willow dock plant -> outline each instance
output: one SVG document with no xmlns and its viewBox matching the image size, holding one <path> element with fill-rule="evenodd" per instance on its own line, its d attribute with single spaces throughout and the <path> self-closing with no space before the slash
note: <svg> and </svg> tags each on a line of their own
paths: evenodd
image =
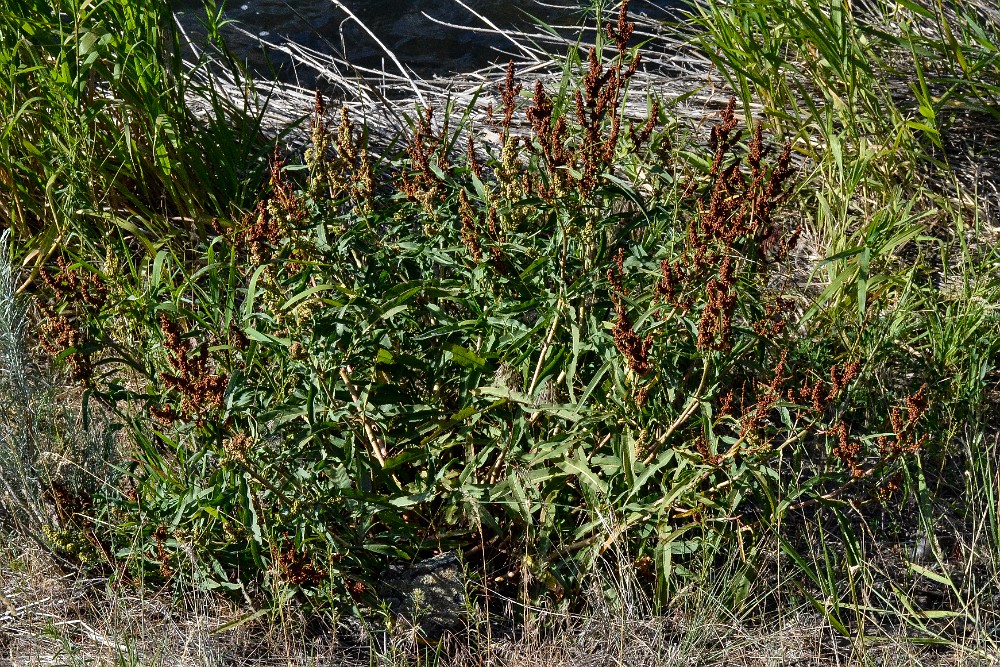
<svg viewBox="0 0 1000 667">
<path fill-rule="evenodd" d="M 6 13 L 3 58 L 12 78 L 5 150 L 3 210 L 37 266 L 31 305 L 42 346 L 81 389 L 83 413 L 107 419 L 118 436 L 112 475 L 53 498 L 59 531 L 81 535 L 93 566 L 116 581 L 191 583 L 261 601 L 298 597 L 317 607 L 376 608 L 381 574 L 388 566 L 446 550 L 461 554 L 479 591 L 574 608 L 593 573 L 612 559 L 650 592 L 653 609 L 664 613 L 728 562 L 734 579 L 723 600 L 734 609 L 805 602 L 858 645 L 903 623 L 922 640 L 951 641 L 958 620 L 977 646 L 991 646 L 990 615 L 976 601 L 995 589 L 995 448 L 987 444 L 996 332 L 991 252 L 966 241 L 970 207 L 915 180 L 889 186 L 885 171 L 896 154 L 941 170 L 942 128 L 887 116 L 911 140 L 876 150 L 864 95 L 846 108 L 813 103 L 808 121 L 779 107 L 814 100 L 811 87 L 767 89 L 742 49 L 770 26 L 772 5 L 698 4 L 716 64 L 757 117 L 741 113 L 735 96 L 706 118 L 709 136 L 693 131 L 650 89 L 642 115 L 628 104 L 644 58 L 624 1 L 588 50 L 571 52 L 559 80 L 531 80 L 512 62 L 501 81 L 481 90 L 485 115 L 448 106 L 415 109 L 398 144 L 373 146 L 365 123 L 316 94 L 302 163 L 276 149 L 262 190 L 237 165 L 259 147 L 257 133 L 223 129 L 232 109 L 198 122 L 175 95 L 184 76 L 150 17 L 108 4 L 39 12 L 45 26 Z M 158 51 L 148 63 L 124 55 L 111 19 L 147 33 L 138 43 Z M 828 15 L 795 1 L 782 25 L 809 26 Z M 869 71 L 881 65 L 806 51 L 820 68 L 848 62 Z M 930 561 L 906 549 L 911 527 L 929 539 Z M 204 146 L 222 147 L 218 166 L 193 158 Z M 915 582 L 933 585 L 926 609 L 913 593 Z"/>
</svg>

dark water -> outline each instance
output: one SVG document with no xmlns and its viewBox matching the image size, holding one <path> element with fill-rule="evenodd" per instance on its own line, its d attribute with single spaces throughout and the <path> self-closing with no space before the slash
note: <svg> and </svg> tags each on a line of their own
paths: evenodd
<svg viewBox="0 0 1000 667">
<path fill-rule="evenodd" d="M 424 14 L 444 22 L 474 28 L 484 28 L 482 21 L 453 0 L 341 0 L 344 4 L 378 36 L 406 66 L 422 77 L 468 71 L 510 58 L 499 51 L 513 46 L 502 37 L 437 24 Z M 381 68 L 385 54 L 372 39 L 329 0 L 230 0 L 224 11 L 224 17 L 235 21 L 246 30 L 271 42 L 293 41 L 327 53 L 343 52 L 352 63 Z M 462 0 L 471 8 L 504 29 L 531 28 L 534 16 L 552 25 L 579 26 L 585 21 L 590 3 L 571 0 L 546 0 L 544 5 L 532 0 Z M 280 78 L 293 76 L 288 64 L 279 54 L 265 60 L 264 52 L 255 40 L 228 30 L 225 35 L 237 53 L 260 72 L 274 66 Z M 196 33 L 204 12 L 200 0 L 174 0 L 173 5 L 184 26 Z M 663 13 L 662 7 L 677 3 L 669 0 L 633 0 L 634 11 Z M 564 32 L 572 34 L 572 27 Z"/>
</svg>

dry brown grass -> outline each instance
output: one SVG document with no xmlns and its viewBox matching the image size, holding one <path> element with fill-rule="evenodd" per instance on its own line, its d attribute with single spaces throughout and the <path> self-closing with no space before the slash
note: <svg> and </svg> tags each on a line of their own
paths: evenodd
<svg viewBox="0 0 1000 667">
<path fill-rule="evenodd" d="M 641 603 L 609 604 L 593 593 L 586 613 L 573 615 L 535 609 L 522 612 L 516 623 L 495 623 L 479 614 L 476 631 L 465 637 L 450 637 L 437 646 L 420 645 L 404 630 L 366 632 L 355 622 L 337 626 L 324 619 L 306 616 L 294 602 L 279 609 L 256 612 L 249 604 L 194 590 L 160 592 L 112 586 L 106 578 L 65 571 L 52 557 L 34 547 L 8 543 L 0 552 L 0 665 L 22 666 L 87 665 L 171 667 L 295 665 L 480 665 L 490 667 L 580 667 L 594 665 L 662 666 L 672 665 L 845 667 L 851 665 L 985 667 L 999 662 L 957 650 L 920 646 L 902 636 L 888 636 L 863 644 L 841 638 L 817 612 L 791 608 L 763 616 L 734 618 L 708 590 L 681 591 L 667 616 L 652 616 Z"/>
</svg>

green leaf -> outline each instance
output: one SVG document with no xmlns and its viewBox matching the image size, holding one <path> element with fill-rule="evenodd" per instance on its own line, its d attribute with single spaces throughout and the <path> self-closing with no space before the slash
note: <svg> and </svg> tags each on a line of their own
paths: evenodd
<svg viewBox="0 0 1000 667">
<path fill-rule="evenodd" d="M 949 577 L 936 573 L 929 569 L 913 562 L 907 564 L 908 570 L 938 583 L 946 585 L 950 587 L 954 586 L 952 581 Z"/>
<path fill-rule="evenodd" d="M 451 344 L 447 349 L 451 352 L 453 360 L 460 365 L 464 367 L 476 367 L 481 368 L 485 366 L 486 360 L 463 346 L 456 344 Z"/>
<path fill-rule="evenodd" d="M 293 296 L 287 300 L 280 306 L 280 310 L 288 310 L 300 302 L 320 292 L 332 289 L 336 289 L 334 285 L 326 284 L 321 284 L 309 288 Z"/>
<path fill-rule="evenodd" d="M 291 339 L 276 337 L 259 331 L 253 327 L 247 326 L 243 330 L 248 337 L 252 339 L 260 342 L 280 345 L 288 348 L 292 343 Z"/>
</svg>

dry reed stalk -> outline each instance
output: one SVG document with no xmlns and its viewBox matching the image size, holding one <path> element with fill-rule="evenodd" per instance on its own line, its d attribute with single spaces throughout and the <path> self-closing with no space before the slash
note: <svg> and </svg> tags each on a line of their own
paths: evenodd
<svg viewBox="0 0 1000 667">
<path fill-rule="evenodd" d="M 259 40 L 268 50 L 289 57 L 295 68 L 313 72 L 337 105 L 346 107 L 353 117 L 366 119 L 374 148 L 390 143 L 406 125 L 404 117 L 413 114 L 414 106 L 470 110 L 470 126 L 486 127 L 492 95 L 482 94 L 503 78 L 508 61 L 513 60 L 519 76 L 555 85 L 562 77 L 567 49 L 576 48 L 582 53 L 595 44 L 596 30 L 584 27 L 582 41 L 577 40 L 581 27 L 558 27 L 555 32 L 504 30 L 477 11 L 456 0 L 482 26 L 457 26 L 434 20 L 442 25 L 501 36 L 515 46 L 512 52 L 497 51 L 498 63 L 478 70 L 429 79 L 419 77 L 406 70 L 405 64 L 394 60 L 396 72 L 356 65 L 337 52 L 327 53 L 289 41 Z M 693 47 L 690 34 L 678 30 L 668 31 L 651 20 L 638 22 L 633 36 L 647 41 L 643 48 L 643 62 L 632 77 L 622 119 L 645 123 L 648 113 L 647 90 L 655 90 L 663 105 L 696 128 L 725 105 L 730 92 L 717 87 L 711 76 L 711 62 Z M 266 101 L 265 124 L 274 134 L 295 124 L 311 105 L 314 92 L 289 83 L 259 80 L 253 82 L 256 99 Z M 238 99 L 244 88 L 223 72 L 215 83 L 233 99 Z M 526 118 L 515 118 L 513 132 L 527 136 L 531 128 Z M 293 132 L 290 143 L 302 146 L 307 131 L 300 129 Z M 482 138 L 499 146 L 500 136 L 488 132 Z M 604 51 L 609 60 L 616 53 L 612 43 Z M 370 28 L 362 26 L 366 33 L 381 44 Z M 236 27 L 244 36 L 259 39 L 256 35 Z M 358 15 L 347 13 L 347 18 L 360 23 Z M 456 145 L 465 145 L 464 129 Z"/>
</svg>

